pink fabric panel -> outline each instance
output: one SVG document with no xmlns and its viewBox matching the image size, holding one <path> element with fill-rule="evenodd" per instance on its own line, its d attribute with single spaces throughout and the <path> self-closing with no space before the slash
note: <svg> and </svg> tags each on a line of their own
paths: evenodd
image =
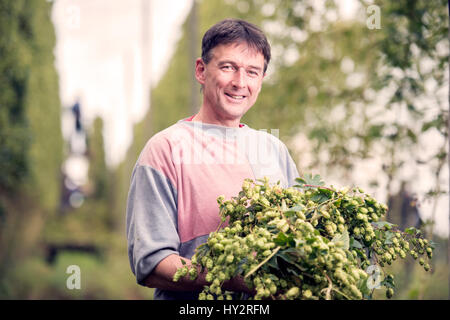
<svg viewBox="0 0 450 320">
<path fill-rule="evenodd" d="M 241 189 L 243 180 L 247 178 L 253 178 L 253 172 L 247 160 L 243 155 L 238 153 L 234 139 L 227 139 L 221 135 L 220 131 L 210 130 L 206 132 L 182 125 L 175 139 L 171 138 L 173 156 L 177 173 L 177 189 L 183 191 L 178 193 L 178 229 L 181 242 L 188 241 L 216 230 L 220 222 L 218 203 L 217 205 L 217 196 L 224 195 L 226 199 L 236 196 Z"/>
<path fill-rule="evenodd" d="M 247 165 L 235 166 L 219 165 L 197 166 L 194 165 L 189 168 L 182 168 L 185 171 L 184 180 L 180 181 L 184 192 L 179 194 L 178 221 L 178 226 L 181 242 L 186 242 L 199 236 L 208 234 L 216 230 L 220 222 L 219 211 L 218 205 L 216 200 L 219 195 L 224 195 L 226 199 L 236 196 L 241 189 L 243 180 L 252 176 L 251 170 Z M 242 181 L 238 185 L 236 181 Z M 203 172 L 197 173 L 198 169 Z"/>
</svg>

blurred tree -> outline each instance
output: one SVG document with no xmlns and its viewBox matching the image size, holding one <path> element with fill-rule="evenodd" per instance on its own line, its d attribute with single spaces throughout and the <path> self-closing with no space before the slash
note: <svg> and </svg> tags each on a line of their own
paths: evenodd
<svg viewBox="0 0 450 320">
<path fill-rule="evenodd" d="M 92 186 L 91 196 L 95 199 L 100 199 L 104 198 L 109 194 L 108 189 L 109 184 L 108 181 L 108 170 L 105 159 L 105 154 L 103 138 L 103 121 L 100 117 L 96 117 L 93 123 L 92 129 L 87 141 L 88 147 L 89 168 L 88 173 L 89 180 Z"/>
<path fill-rule="evenodd" d="M 380 48 L 379 55 L 380 65 L 374 78 L 374 87 L 378 89 L 386 87 L 393 87 L 390 98 L 385 105 L 386 109 L 394 111 L 398 116 L 385 125 L 390 134 L 384 135 L 386 149 L 391 155 L 390 161 L 385 163 L 384 168 L 391 182 L 404 164 L 414 161 L 418 167 L 427 167 L 432 173 L 434 184 L 422 201 L 431 196 L 434 203 L 430 220 L 435 220 L 437 202 L 443 194 L 448 194 L 448 179 L 442 178 L 442 170 L 448 158 L 448 125 L 449 121 L 448 98 L 449 35 L 448 2 L 443 0 L 430 2 L 422 0 L 408 1 L 407 0 L 385 3 L 380 1 L 374 2 L 380 6 L 384 22 L 384 37 L 376 44 Z M 420 150 L 430 145 L 430 132 L 436 146 L 427 159 Z M 433 236 L 433 223 L 429 234 Z M 366 1 L 361 2 L 367 5 Z"/>
<path fill-rule="evenodd" d="M 0 39 L 0 80 L 1 84 L 0 89 L 0 169 L 2 173 L 0 180 L 0 192 L 12 191 L 18 188 L 19 184 L 28 173 L 28 152 L 31 134 L 27 124 L 25 97 L 28 77 L 31 64 L 31 51 L 27 42 L 30 26 L 21 10 L 24 1 L 3 1 L 0 4 L 0 28 L 2 32 Z"/>
<path fill-rule="evenodd" d="M 54 214 L 59 204 L 60 180 L 60 172 L 62 160 L 62 138 L 60 122 L 60 107 L 58 87 L 58 79 L 54 66 L 53 50 L 55 43 L 55 36 L 50 17 L 51 4 L 45 1 L 5 0 L 0 2 L 0 80 L 0 154 L 0 205 L 3 209 L 3 223 L 0 227 L 0 268 L 6 268 L 28 253 L 39 244 L 36 240 L 46 218 Z M 0 269 L 0 288 L 2 274 Z"/>
<path fill-rule="evenodd" d="M 96 213 L 106 226 L 111 230 L 116 229 L 117 221 L 114 216 L 112 208 L 114 207 L 112 203 L 113 199 L 111 177 L 112 173 L 106 164 L 103 135 L 103 121 L 99 116 L 94 120 L 90 135 L 88 137 L 88 147 L 89 169 L 88 173 L 90 184 L 92 188 L 88 201 L 96 201 L 103 204 L 105 209 Z"/>
</svg>

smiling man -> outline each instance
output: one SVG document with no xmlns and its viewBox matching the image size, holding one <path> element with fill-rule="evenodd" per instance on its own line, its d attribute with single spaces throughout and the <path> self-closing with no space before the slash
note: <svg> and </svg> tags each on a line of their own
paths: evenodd
<svg viewBox="0 0 450 320">
<path fill-rule="evenodd" d="M 202 40 L 202 57 L 196 60 L 196 78 L 202 87 L 203 102 L 198 113 L 177 123 L 153 136 L 143 149 L 133 170 L 127 205 L 127 226 L 128 252 L 131 268 L 139 284 L 155 288 L 154 299 L 196 299 L 203 286 L 208 284 L 203 273 L 194 282 L 186 276 L 177 282 L 172 281 L 173 276 L 182 263 L 182 258 L 188 265 L 196 247 L 206 241 L 210 232 L 215 231 L 220 223 L 219 208 L 216 199 L 222 195 L 228 198 L 238 195 L 245 178 L 256 179 L 266 177 L 273 183 L 279 182 L 282 187 L 292 186 L 299 174 L 285 145 L 273 135 L 263 131 L 257 131 L 240 122 L 245 113 L 255 104 L 270 60 L 270 46 L 265 36 L 259 28 L 243 20 L 227 19 L 216 24 L 206 32 Z M 240 278 L 228 275 L 223 288 L 231 291 L 253 293 Z"/>
<path fill-rule="evenodd" d="M 199 58 L 196 62 L 196 78 L 203 87 L 204 100 L 202 107 L 197 115 L 192 120 L 199 121 L 232 127 L 237 127 L 242 116 L 252 107 L 256 100 L 261 89 L 262 83 L 265 73 L 265 59 L 262 53 L 256 48 L 245 42 L 240 42 L 229 44 L 222 44 L 217 46 L 204 58 Z"/>
</svg>

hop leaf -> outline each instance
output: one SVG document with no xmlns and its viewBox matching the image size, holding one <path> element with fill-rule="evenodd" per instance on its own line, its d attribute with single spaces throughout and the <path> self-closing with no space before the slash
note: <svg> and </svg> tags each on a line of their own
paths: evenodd
<svg viewBox="0 0 450 320">
<path fill-rule="evenodd" d="M 296 187 L 302 188 L 306 190 L 314 188 L 310 186 L 323 186 L 325 183 L 321 179 L 320 175 L 317 174 L 313 176 L 312 174 L 306 174 L 302 177 L 295 180 L 300 184 L 295 186 Z"/>
<path fill-rule="evenodd" d="M 336 234 L 332 240 L 333 243 L 343 242 L 344 246 L 342 247 L 346 250 L 348 250 L 350 246 L 350 238 L 347 229 L 343 229 L 345 230 L 341 233 L 343 234 Z"/>
</svg>

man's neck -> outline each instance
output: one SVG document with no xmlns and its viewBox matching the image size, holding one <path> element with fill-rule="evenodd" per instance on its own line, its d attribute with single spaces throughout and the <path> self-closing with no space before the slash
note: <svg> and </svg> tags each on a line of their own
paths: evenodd
<svg viewBox="0 0 450 320">
<path fill-rule="evenodd" d="M 240 119 L 227 120 L 225 119 L 218 119 L 212 115 L 210 115 L 206 112 L 204 108 L 202 107 L 199 111 L 192 119 L 192 121 L 196 122 L 200 122 L 204 123 L 217 125 L 229 127 L 240 127 Z"/>
</svg>

